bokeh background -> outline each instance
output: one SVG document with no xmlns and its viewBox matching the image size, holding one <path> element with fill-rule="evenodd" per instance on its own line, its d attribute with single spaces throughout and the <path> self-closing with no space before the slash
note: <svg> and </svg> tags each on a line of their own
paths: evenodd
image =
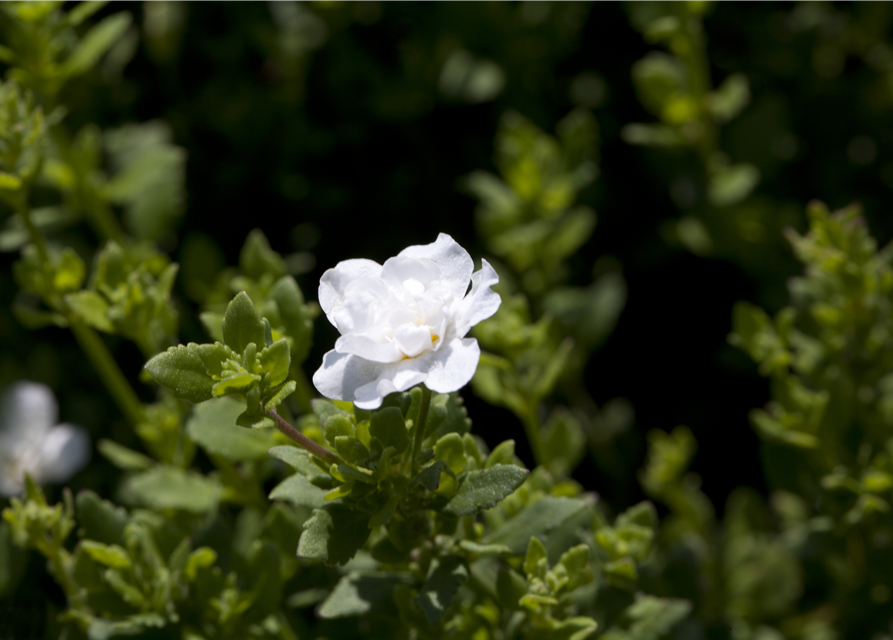
<svg viewBox="0 0 893 640">
<path fill-rule="evenodd" d="M 309 300 L 324 270 L 351 256 L 383 261 L 408 245 L 432 242 L 439 231 L 451 234 L 477 258 L 490 255 L 475 223 L 478 202 L 465 180 L 474 171 L 496 172 L 494 143 L 501 117 L 516 111 L 549 135 L 572 109 L 587 110 L 598 124 L 597 177 L 576 200 L 596 210 L 599 222 L 591 238 L 569 261 L 568 283 L 586 285 L 595 271 L 621 273 L 629 294 L 614 331 L 585 362 L 585 386 L 599 408 L 615 400 L 624 427 L 601 454 L 586 457 L 573 477 L 620 509 L 643 498 L 635 476 L 644 459 L 646 431 L 689 425 L 700 445 L 693 467 L 719 511 L 732 488 L 745 484 L 765 493 L 758 442 L 746 414 L 768 400 L 768 386 L 748 357 L 727 343 L 733 302 L 748 299 L 774 313 L 786 300 L 785 281 L 799 271 L 781 231 L 787 226 L 804 231 L 806 202 L 818 198 L 833 208 L 860 201 L 875 238 L 885 244 L 893 234 L 885 200 L 893 187 L 893 5 L 886 3 L 719 3 L 705 8 L 703 38 L 706 77 L 714 88 L 736 73 L 746 79 L 747 96 L 736 116 L 716 127 L 715 149 L 728 162 L 756 168 L 755 178 L 731 205 L 711 206 L 703 155 L 694 145 L 636 144 L 629 124 L 656 122 L 653 92 L 667 78 L 637 63 L 668 48 L 643 32 L 659 10 L 646 3 L 196 3 L 113 3 L 95 19 L 126 9 L 135 16 L 131 28 L 93 73 L 63 89 L 70 131 L 92 122 L 104 129 L 154 120 L 185 157 L 185 178 L 180 215 L 159 242 L 183 266 L 175 294 L 183 311 L 182 342 L 207 340 L 194 315 L 202 289 L 223 266 L 235 264 L 248 231 L 259 227 L 288 262 Z M 85 425 L 93 434 L 136 446 L 98 380 L 81 363 L 78 348 L 63 329 L 25 330 L 13 320 L 8 308 L 16 289 L 10 269 L 16 253 L 4 253 L 0 281 L 0 385 L 24 378 L 48 383 L 57 393 L 64 420 Z M 478 433 L 492 445 L 515 434 L 521 459 L 533 464 L 520 425 L 511 412 L 485 404 L 468 389 L 464 394 Z M 136 382 L 143 358 L 131 344 L 109 339 L 116 356 L 148 400 L 152 391 Z M 321 317 L 306 371 L 310 376 L 336 335 Z M 99 457 L 73 484 L 101 489 L 113 476 Z M 96 242 L 87 229 L 72 226 L 58 237 L 85 251 Z"/>
</svg>

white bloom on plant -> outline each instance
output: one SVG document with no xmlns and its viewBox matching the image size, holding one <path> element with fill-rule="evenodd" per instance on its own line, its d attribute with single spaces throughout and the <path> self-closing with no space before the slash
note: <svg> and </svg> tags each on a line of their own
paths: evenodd
<svg viewBox="0 0 893 640">
<path fill-rule="evenodd" d="M 83 427 L 67 424 L 57 425 L 58 407 L 52 391 L 44 385 L 32 382 L 23 381 L 10 386 L 0 399 L 0 495 L 13 496 L 23 492 L 26 472 L 39 484 L 58 483 L 66 481 L 85 466 L 89 461 L 91 450 L 89 436 Z"/>
<path fill-rule="evenodd" d="M 489 287 L 499 282 L 495 270 L 483 259 L 481 269 L 473 274 L 472 256 L 448 235 L 441 233 L 433 244 L 408 247 L 382 265 L 367 259 L 346 260 L 325 272 L 320 281 L 319 302 L 328 319 L 342 333 L 334 348 L 325 355 L 322 366 L 313 376 L 314 385 L 325 397 L 354 402 L 358 408 L 371 409 L 379 407 L 385 395 L 423 383 L 434 392 L 445 393 L 457 390 L 469 382 L 476 370 L 481 350 L 475 339 L 465 337 L 472 326 L 494 314 L 500 305 L 500 296 Z"/>
</svg>

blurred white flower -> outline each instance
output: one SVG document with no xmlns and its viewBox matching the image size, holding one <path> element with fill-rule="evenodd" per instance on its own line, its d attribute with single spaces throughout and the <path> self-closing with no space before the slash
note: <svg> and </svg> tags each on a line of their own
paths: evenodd
<svg viewBox="0 0 893 640">
<path fill-rule="evenodd" d="M 471 327 L 494 314 L 502 301 L 490 287 L 499 281 L 495 270 L 483 259 L 481 270 L 473 274 L 473 262 L 469 254 L 448 235 L 441 233 L 433 244 L 408 247 L 382 265 L 367 259 L 345 260 L 323 274 L 319 289 L 319 302 L 328 319 L 342 333 L 334 348 L 325 355 L 322 366 L 313 376 L 314 385 L 326 397 L 354 402 L 358 408 L 371 409 L 379 407 L 385 395 L 424 383 L 433 391 L 443 394 L 457 390 L 470 381 L 480 359 L 480 349 L 475 338 L 464 338 Z"/>
<path fill-rule="evenodd" d="M 25 474 L 29 473 L 38 484 L 65 482 L 88 463 L 91 451 L 89 436 L 83 427 L 67 424 L 56 425 L 58 410 L 56 401 L 50 389 L 42 384 L 24 381 L 10 386 L 0 398 L 0 495 L 13 496 L 23 493 Z"/>
</svg>

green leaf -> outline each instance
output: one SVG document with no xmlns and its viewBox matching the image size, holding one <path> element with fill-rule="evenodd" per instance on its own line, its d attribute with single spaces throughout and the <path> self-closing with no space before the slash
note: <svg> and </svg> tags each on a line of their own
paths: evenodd
<svg viewBox="0 0 893 640">
<path fill-rule="evenodd" d="M 221 487 L 217 482 L 193 472 L 170 466 L 159 465 L 151 469 L 128 478 L 121 488 L 121 497 L 127 502 L 141 505 L 156 509 L 175 509 L 199 513 L 209 512 L 215 508 L 220 498 Z"/>
<path fill-rule="evenodd" d="M 584 640 L 593 634 L 597 630 L 598 624 L 594 619 L 588 617 L 578 616 L 563 620 L 556 625 L 550 632 L 548 636 L 548 640 Z M 640 636 L 632 636 L 638 639 Z M 654 640 L 658 637 L 654 636 Z"/>
<path fill-rule="evenodd" d="M 429 491 L 434 491 L 438 489 L 442 472 L 449 471 L 446 461 L 439 460 L 425 468 L 413 479 L 413 483 L 419 483 Z"/>
<path fill-rule="evenodd" d="M 260 280 L 263 276 L 268 274 L 277 279 L 285 275 L 286 271 L 286 266 L 285 262 L 278 253 L 272 250 L 266 237 L 260 229 L 253 229 L 247 236 L 239 256 L 239 266 L 243 273 L 254 280 Z"/>
<path fill-rule="evenodd" d="M 265 411 L 269 411 L 275 408 L 280 404 L 296 390 L 297 386 L 296 381 L 292 380 L 281 385 L 270 398 L 266 400 L 263 407 Z"/>
<path fill-rule="evenodd" d="M 203 312 L 198 316 L 201 322 L 210 337 L 219 342 L 223 342 L 222 324 L 223 320 L 223 314 L 211 312 Z"/>
<path fill-rule="evenodd" d="M 139 613 L 118 620 L 112 621 L 102 618 L 92 618 L 87 629 L 88 640 L 108 640 L 114 637 L 141 635 L 149 629 L 165 627 L 167 621 L 163 616 L 157 613 Z"/>
<path fill-rule="evenodd" d="M 462 438 L 458 433 L 448 433 L 437 441 L 434 447 L 435 458 L 445 462 L 454 474 L 458 474 L 462 472 L 466 464 L 466 457 L 464 445 Z"/>
<path fill-rule="evenodd" d="M 428 575 L 419 594 L 414 600 L 424 612 L 430 624 L 434 625 L 443 617 L 460 585 L 468 579 L 468 567 L 460 556 L 446 556 L 432 560 Z"/>
<path fill-rule="evenodd" d="M 129 556 L 123 548 L 117 545 L 108 545 L 90 540 L 83 540 L 81 543 L 83 549 L 93 560 L 101 564 L 112 568 L 121 569 L 126 569 L 131 567 L 131 561 Z"/>
<path fill-rule="evenodd" d="M 735 73 L 728 76 L 716 90 L 708 98 L 708 106 L 718 122 L 723 123 L 731 121 L 747 106 L 751 98 L 749 85 L 746 75 L 739 73 Z"/>
<path fill-rule="evenodd" d="M 568 409 L 557 408 L 550 416 L 542 431 L 542 450 L 544 459 L 543 463 L 556 478 L 563 478 L 569 475 L 580 461 L 586 451 L 585 436 L 579 421 Z"/>
<path fill-rule="evenodd" d="M 101 454 L 115 466 L 126 471 L 142 471 L 150 468 L 155 464 L 155 460 L 141 453 L 134 451 L 106 438 L 97 442 L 97 448 Z"/>
<path fill-rule="evenodd" d="M 81 2 L 69 11 L 66 15 L 66 19 L 69 25 L 76 26 L 108 4 L 108 0 L 89 0 Z"/>
<path fill-rule="evenodd" d="M 461 479 L 458 492 L 443 509 L 444 513 L 457 517 L 472 515 L 493 507 L 522 484 L 527 477 L 529 472 L 513 465 L 496 465 L 491 468 L 470 472 Z"/>
<path fill-rule="evenodd" d="M 284 462 L 294 468 L 302 475 L 311 480 L 331 477 L 314 464 L 309 453 L 295 446 L 289 445 L 280 445 L 272 448 L 268 451 L 269 455 Z"/>
<path fill-rule="evenodd" d="M 631 605 L 625 610 L 624 615 L 633 620 L 629 628 L 632 638 L 657 639 L 667 633 L 691 612 L 692 605 L 689 601 L 677 599 L 663 598 L 647 595 L 642 595 Z"/>
<path fill-rule="evenodd" d="M 322 507 L 315 509 L 310 519 L 305 523 L 303 532 L 299 541 L 297 555 L 301 557 L 318 560 L 328 565 L 342 565 L 349 561 L 364 544 L 370 533 L 368 526 L 369 516 L 340 503 L 329 503 Z"/>
<path fill-rule="evenodd" d="M 184 574 L 190 581 L 194 580 L 199 569 L 213 566 L 217 558 L 217 553 L 212 549 L 208 547 L 202 547 L 193 551 L 188 558 L 184 570 Z"/>
<path fill-rule="evenodd" d="M 583 585 L 587 584 L 593 581 L 594 577 L 592 569 L 589 564 L 590 550 L 587 545 L 582 544 L 571 548 L 563 554 L 559 560 L 559 564 L 564 566 L 567 572 L 568 578 L 568 582 L 564 587 L 565 592 L 572 591 Z"/>
<path fill-rule="evenodd" d="M 65 300 L 68 305 L 77 316 L 89 325 L 101 331 L 108 332 L 114 332 L 114 326 L 108 316 L 109 305 L 105 298 L 95 291 L 89 290 L 83 290 L 65 295 Z"/>
<path fill-rule="evenodd" d="M 254 343 L 256 347 L 264 345 L 264 325 L 253 303 L 246 292 L 242 291 L 234 297 L 227 307 L 223 318 L 222 329 L 225 344 L 238 354 L 242 354 L 249 343 Z"/>
<path fill-rule="evenodd" d="M 509 519 L 481 539 L 481 544 L 505 544 L 516 554 L 524 553 L 532 536 L 543 538 L 553 531 L 559 529 L 567 522 L 591 509 L 591 502 L 587 499 L 545 496 L 523 508 L 517 515 Z"/>
<path fill-rule="evenodd" d="M 79 75 L 89 70 L 97 63 L 99 59 L 123 34 L 131 24 L 132 18 L 129 13 L 123 12 L 106 17 L 89 30 L 62 66 L 62 73 L 67 76 Z"/>
<path fill-rule="evenodd" d="M 511 611 L 520 611 L 522 608 L 519 603 L 520 599 L 526 595 L 528 591 L 528 583 L 526 579 L 517 572 L 509 568 L 500 568 L 497 575 L 496 587 L 500 605 L 504 608 Z"/>
<path fill-rule="evenodd" d="M 411 443 L 403 414 L 398 407 L 388 407 L 374 412 L 371 417 L 370 432 L 371 436 L 377 438 L 386 447 L 393 446 L 397 453 L 401 453 L 407 449 Z"/>
<path fill-rule="evenodd" d="M 192 415 L 186 423 L 186 432 L 192 440 L 210 454 L 222 456 L 234 461 L 258 460 L 264 458 L 275 442 L 272 430 L 249 430 L 236 425 L 236 421 L 242 410 L 242 403 L 232 398 L 220 398 L 198 405 L 193 411 Z"/>
<path fill-rule="evenodd" d="M 285 381 L 288 376 L 290 364 L 290 353 L 288 341 L 285 338 L 278 340 L 268 347 L 262 350 L 259 355 L 259 361 L 262 371 L 266 372 L 270 374 L 270 385 L 275 386 L 280 384 Z"/>
<path fill-rule="evenodd" d="M 287 335 L 292 339 L 291 350 L 291 358 L 294 363 L 299 364 L 305 360 L 311 346 L 313 329 L 313 317 L 315 313 L 304 303 L 304 299 L 298 286 L 293 277 L 285 276 L 277 281 L 271 288 L 268 294 L 268 299 L 275 301 L 280 313 L 280 319 Z"/>
<path fill-rule="evenodd" d="M 750 194 L 760 181 L 761 175 L 756 166 L 748 163 L 742 163 L 720 169 L 712 176 L 708 185 L 707 194 L 710 201 L 717 206 L 728 206 L 740 202 Z"/>
<path fill-rule="evenodd" d="M 324 423 L 324 434 L 327 441 L 335 446 L 337 438 L 346 436 L 350 437 L 354 437 L 355 429 L 353 423 L 347 413 L 340 413 L 329 416 Z"/>
<path fill-rule="evenodd" d="M 119 544 L 122 540 L 123 532 L 128 520 L 128 516 L 126 510 L 100 498 L 97 494 L 89 490 L 85 490 L 78 493 L 76 498 L 77 520 L 80 525 L 78 533 L 80 538 L 87 539 L 106 544 Z"/>
<path fill-rule="evenodd" d="M 314 485 L 304 476 L 299 473 L 295 473 L 287 478 L 274 488 L 269 495 L 270 500 L 284 500 L 298 506 L 317 508 L 324 506 L 326 491 Z"/>
<path fill-rule="evenodd" d="M 156 383 L 171 391 L 179 398 L 187 400 L 195 404 L 209 400 L 213 397 L 212 390 L 217 382 L 209 373 L 207 363 L 219 363 L 227 352 L 221 344 L 202 344 L 189 343 L 170 348 L 155 356 L 146 363 L 145 368 Z"/>
<path fill-rule="evenodd" d="M 498 556 L 511 555 L 511 549 L 504 545 L 498 544 L 481 544 L 468 540 L 463 540 L 458 543 L 460 548 L 469 553 L 479 556 Z"/>
<path fill-rule="evenodd" d="M 212 392 L 213 396 L 219 398 L 228 395 L 244 396 L 261 381 L 261 376 L 245 372 L 240 372 L 227 377 L 215 383 L 212 388 Z"/>
<path fill-rule="evenodd" d="M 541 541 L 535 537 L 531 537 L 524 560 L 523 569 L 528 576 L 533 576 L 544 577 L 546 567 L 545 563 L 540 564 L 540 560 L 547 561 L 547 552 Z"/>
<path fill-rule="evenodd" d="M 393 587 L 403 581 L 400 577 L 393 575 L 363 574 L 352 572 L 342 578 L 317 612 L 321 618 L 328 619 L 362 615 L 372 612 L 379 614 L 386 614 L 394 609 L 393 596 Z"/>
<path fill-rule="evenodd" d="M 485 468 L 489 468 L 499 464 L 512 464 L 515 457 L 515 444 L 514 440 L 506 440 L 495 447 L 488 457 L 485 463 Z"/>
</svg>

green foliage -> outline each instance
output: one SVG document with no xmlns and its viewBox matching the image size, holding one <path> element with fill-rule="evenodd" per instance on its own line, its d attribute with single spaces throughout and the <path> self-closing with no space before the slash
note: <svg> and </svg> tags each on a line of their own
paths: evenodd
<svg viewBox="0 0 893 640">
<path fill-rule="evenodd" d="M 885 5 L 754 7 L 747 16 L 706 2 L 634 3 L 624 8 L 631 24 L 656 49 L 632 64 L 622 58 L 624 26 L 602 5 L 534 3 L 424 6 L 365 3 L 220 5 L 212 35 L 200 4 L 146 3 L 126 12 L 103 2 L 10 2 L 0 5 L 0 250 L 17 253 L 1 283 L 21 328 L 3 316 L 2 379 L 40 378 L 58 389 L 63 419 L 86 424 L 102 457 L 58 493 L 27 478 L 24 495 L 0 499 L 0 636 L 254 640 L 313 638 L 496 640 L 540 639 L 885 640 L 890 634 L 893 451 L 891 247 L 878 250 L 856 206 L 833 213 L 812 203 L 806 234 L 799 211 L 805 184 L 836 202 L 864 196 L 872 213 L 873 181 L 892 182 L 884 145 L 893 68 Z M 391 395 L 374 411 L 314 397 L 301 364 L 332 346 L 311 344 L 317 303 L 305 299 L 296 277 L 323 270 L 332 256 L 378 258 L 390 244 L 406 246 L 444 219 L 463 227 L 442 185 L 488 162 L 482 152 L 497 121 L 493 173 L 476 170 L 461 183 L 477 200 L 478 241 L 496 258 L 502 307 L 473 330 L 484 352 L 472 383 L 477 397 L 514 415 L 473 402 L 475 428 L 458 393 L 433 395 L 422 387 Z M 736 418 L 711 391 L 696 355 L 712 333 L 702 324 L 718 301 L 745 295 L 732 312 L 731 343 L 751 356 L 770 384 L 771 400 L 749 418 L 761 441 L 761 459 L 741 463 L 766 472 L 766 492 L 735 488 L 720 505 L 743 453 L 701 433 L 711 426 L 734 441 Z M 4 415 L 0 425 L 0 488 L 38 463 L 66 430 L 19 448 L 27 420 Z M 755 375 L 739 357 L 712 345 L 711 362 L 746 386 Z M 408 126 L 425 147 L 375 163 Z M 795 264 L 780 247 L 784 228 L 805 274 L 790 281 L 788 306 L 782 283 Z M 626 271 L 634 285 L 624 331 L 603 351 L 627 302 Z M 632 374 L 639 417 L 613 390 Z M 655 118 L 652 123 L 628 123 L 636 101 Z M 680 345 L 668 370 L 654 345 Z M 723 281 L 702 292 L 697 274 L 715 271 Z M 665 517 L 630 485 L 643 461 L 639 484 Z M 231 60 L 248 60 L 254 72 L 247 81 Z M 171 121 L 129 122 L 148 110 Z M 42 604 L 36 624 L 28 612 L 36 597 Z M 705 302 L 680 305 L 686 291 Z M 880 213 L 875 234 L 890 234 Z M 237 266 L 224 265 L 242 243 Z M 148 361 L 141 376 L 133 355 Z"/>
<path fill-rule="evenodd" d="M 178 397 L 197 404 L 215 397 L 233 396 L 247 403 L 247 408 L 237 419 L 238 425 L 256 428 L 273 426 L 273 419 L 264 414 L 280 404 L 295 388 L 295 381 L 286 381 L 290 363 L 289 341 L 282 338 L 273 343 L 269 320 L 261 318 L 249 297 L 242 291 L 228 306 L 222 322 L 223 343 L 199 345 L 192 343 L 171 348 L 151 359 L 145 368 L 156 382 L 174 393 Z"/>
</svg>

